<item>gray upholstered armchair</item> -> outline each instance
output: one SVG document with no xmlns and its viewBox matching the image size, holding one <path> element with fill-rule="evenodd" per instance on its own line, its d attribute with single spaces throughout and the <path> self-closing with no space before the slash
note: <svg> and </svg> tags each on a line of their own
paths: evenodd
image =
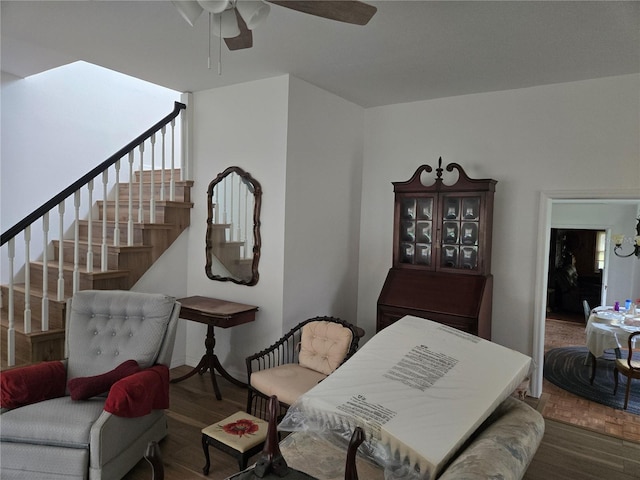
<svg viewBox="0 0 640 480">
<path fill-rule="evenodd" d="M 48 362 L 2 372 L 0 430 L 0 477 L 4 479 L 120 479 L 143 457 L 148 443 L 162 439 L 168 433 L 164 409 L 169 407 L 169 370 L 180 306 L 174 298 L 163 295 L 120 291 L 79 291 L 68 301 L 66 319 L 66 359 L 60 362 Z"/>
</svg>

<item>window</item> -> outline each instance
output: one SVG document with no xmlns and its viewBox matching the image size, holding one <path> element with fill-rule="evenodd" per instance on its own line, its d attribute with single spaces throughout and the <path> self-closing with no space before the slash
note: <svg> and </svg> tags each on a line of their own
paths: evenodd
<svg viewBox="0 0 640 480">
<path fill-rule="evenodd" d="M 596 234 L 595 262 L 595 272 L 604 269 L 605 250 L 606 240 L 606 231 L 598 231 Z"/>
</svg>

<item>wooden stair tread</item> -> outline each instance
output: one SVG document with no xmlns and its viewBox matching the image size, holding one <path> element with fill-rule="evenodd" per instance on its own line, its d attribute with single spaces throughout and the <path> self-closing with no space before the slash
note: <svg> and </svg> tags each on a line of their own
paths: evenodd
<svg viewBox="0 0 640 480">
<path fill-rule="evenodd" d="M 65 329 L 50 329 L 46 331 L 33 331 L 29 333 L 25 333 L 23 320 L 16 315 L 14 318 L 14 330 L 15 332 L 33 339 L 56 338 L 64 337 L 65 333 Z M 9 328 L 9 324 L 8 317 L 3 313 L 0 317 L 0 328 L 8 330 Z"/>
<path fill-rule="evenodd" d="M 193 208 L 194 202 L 188 202 L 164 200 L 155 199 L 155 206 L 158 207 L 189 208 Z M 140 201 L 136 199 L 132 201 L 132 207 L 137 208 L 139 205 Z M 119 204 L 121 211 L 123 206 L 128 208 L 128 202 L 120 201 Z M 142 202 L 144 207 L 150 207 L 150 200 L 146 199 Z M 113 200 L 107 200 L 106 204 L 109 206 L 115 205 L 117 201 Z M 100 201 L 98 203 L 100 207 L 106 202 Z"/>
<path fill-rule="evenodd" d="M 144 222 L 142 223 L 136 222 L 133 223 L 134 228 L 145 229 L 168 229 L 176 228 L 176 225 L 172 223 L 156 223 Z M 125 221 L 119 221 L 118 223 L 122 226 L 119 230 L 125 230 L 127 226 Z M 107 220 L 107 226 L 115 226 L 116 222 L 113 220 Z M 102 225 L 102 219 L 98 220 L 93 220 L 93 225 Z M 85 225 L 89 223 L 88 220 L 79 220 L 79 224 Z"/>
<path fill-rule="evenodd" d="M 43 295 L 42 286 L 40 285 L 33 285 L 32 283 L 30 290 L 30 297 L 42 299 Z M 26 290 L 24 282 L 19 284 L 13 284 L 14 293 L 18 293 L 25 294 Z M 56 296 L 51 296 L 51 292 L 49 292 L 48 300 L 50 303 L 54 302 L 63 305 L 66 303 L 66 300 L 57 300 Z M 2 287 L 8 290 L 8 286 L 3 285 Z"/>
<path fill-rule="evenodd" d="M 102 271 L 98 269 L 95 269 L 91 272 L 87 270 L 85 265 L 79 265 L 78 270 L 81 274 L 91 275 L 103 277 L 118 276 L 127 276 L 130 272 L 127 270 L 112 270 Z M 48 270 L 53 270 L 51 269 L 57 270 L 59 266 L 58 261 L 52 260 L 47 262 Z M 69 272 L 73 273 L 74 269 L 74 265 L 70 263 L 64 262 L 63 265 L 63 269 L 65 272 Z M 32 264 L 43 266 L 45 264 L 41 261 L 31 261 Z"/>
<path fill-rule="evenodd" d="M 134 251 L 149 250 L 153 248 L 151 245 L 140 244 L 126 245 L 114 245 L 108 242 L 107 246 L 109 250 Z M 102 246 L 102 240 L 93 240 L 91 244 L 96 250 L 100 249 Z M 87 240 L 79 240 L 77 244 L 84 246 L 88 246 Z M 67 244 L 74 245 L 74 240 L 66 239 L 62 243 Z M 54 243 L 59 243 L 59 240 L 55 239 L 51 241 Z"/>
</svg>

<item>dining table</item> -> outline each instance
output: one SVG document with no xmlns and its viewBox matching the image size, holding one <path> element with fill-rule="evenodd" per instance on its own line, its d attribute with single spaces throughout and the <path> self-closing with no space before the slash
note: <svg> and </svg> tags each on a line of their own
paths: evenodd
<svg viewBox="0 0 640 480">
<path fill-rule="evenodd" d="M 586 325 L 586 341 L 589 352 L 588 358 L 591 363 L 591 374 L 590 381 L 592 384 L 595 377 L 597 358 L 602 356 L 606 350 L 614 350 L 617 358 L 621 358 L 621 349 L 627 347 L 629 335 L 636 331 L 640 331 L 640 311 L 617 311 L 611 306 L 601 306 L 592 309 Z"/>
</svg>

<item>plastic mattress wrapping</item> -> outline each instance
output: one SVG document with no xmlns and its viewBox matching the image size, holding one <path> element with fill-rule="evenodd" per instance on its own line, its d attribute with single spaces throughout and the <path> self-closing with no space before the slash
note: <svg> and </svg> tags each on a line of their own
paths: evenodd
<svg viewBox="0 0 640 480">
<path fill-rule="evenodd" d="M 501 402 L 514 391 L 530 372 L 532 358 L 508 348 L 438 323 L 416 317 L 406 316 L 378 333 L 332 374 L 294 402 L 277 428 L 282 431 L 303 431 L 317 435 L 332 443 L 341 442 L 345 448 L 356 426 L 364 428 L 366 439 L 358 452 L 384 468 L 385 479 L 429 480 L 436 478 L 454 454 Z"/>
</svg>

